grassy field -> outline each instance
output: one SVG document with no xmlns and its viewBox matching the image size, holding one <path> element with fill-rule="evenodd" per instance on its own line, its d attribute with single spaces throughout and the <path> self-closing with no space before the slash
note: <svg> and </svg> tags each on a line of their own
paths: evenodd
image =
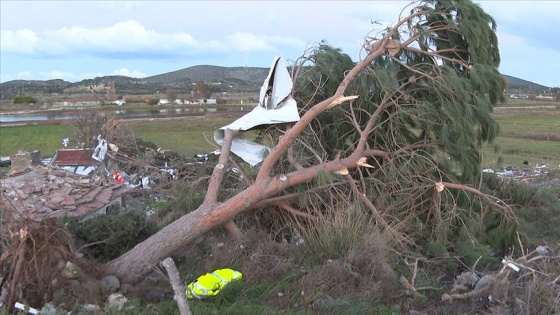
<svg viewBox="0 0 560 315">
<path fill-rule="evenodd" d="M 70 131 L 67 125 L 30 125 L 26 126 L 0 127 L 0 156 L 9 156 L 16 153 L 20 150 L 29 151 L 40 150 L 42 156 L 45 157 L 52 156 L 57 148 L 63 148 L 62 143 L 62 139 L 70 136 Z"/>
<path fill-rule="evenodd" d="M 493 145 L 485 146 L 483 150 L 484 161 L 482 166 L 497 169 L 504 165 L 521 166 L 525 159 L 534 165 L 538 163 L 546 163 L 555 168 L 560 165 L 560 109 L 496 109 L 494 115 L 501 127 L 500 136 L 496 139 L 496 143 L 499 147 L 499 151 L 495 153 Z M 191 155 L 203 152 L 209 152 L 218 147 L 213 140 L 213 132 L 217 129 L 234 121 L 236 117 L 186 117 L 184 118 L 137 120 L 122 121 L 122 126 L 130 128 L 137 137 L 150 141 L 166 150 L 172 150 L 182 154 Z M 68 127 L 64 125 L 33 125 L 29 126 L 0 127 L 0 156 L 9 156 L 21 150 L 40 150 L 44 157 L 52 156 L 57 148 L 62 148 L 62 139 L 70 135 Z"/>
<path fill-rule="evenodd" d="M 184 117 L 183 118 L 122 121 L 122 128 L 130 128 L 136 137 L 152 142 L 166 150 L 172 150 L 182 154 L 191 155 L 203 152 L 209 152 L 218 147 L 213 140 L 213 134 L 215 130 L 234 121 L 235 117 L 222 118 Z M 55 125 L 42 124 L 24 126 L 0 127 L 0 156 L 9 156 L 16 153 L 20 150 L 30 151 L 35 150 L 40 150 L 42 157 L 48 157 L 54 155 L 55 150 L 63 148 L 61 139 L 72 136 L 69 126 L 63 124 Z"/>
<path fill-rule="evenodd" d="M 214 118 L 191 117 L 187 118 L 173 119 L 150 120 L 125 121 L 123 125 L 130 128 L 138 138 L 152 142 L 158 145 L 164 150 L 170 150 L 191 156 L 197 153 L 203 153 L 212 151 L 218 147 L 213 138 L 214 131 L 234 121 L 235 117 L 225 118 Z"/>
<path fill-rule="evenodd" d="M 552 100 L 537 100 L 522 99 L 506 98 L 506 103 L 504 104 L 498 105 L 500 106 L 513 107 L 518 107 L 517 106 L 521 107 L 542 106 L 560 106 L 560 103 Z"/>
<path fill-rule="evenodd" d="M 494 116 L 500 124 L 501 131 L 499 136 L 495 141 L 499 148 L 499 152 L 494 152 L 493 146 L 486 146 L 483 151 L 484 155 L 484 167 L 498 168 L 504 165 L 522 166 L 522 162 L 526 160 L 534 165 L 537 163 L 543 164 L 544 162 L 554 168 L 558 167 L 560 163 L 560 109 L 541 109 L 539 110 L 496 110 Z M 500 157 L 503 159 L 503 163 L 497 163 Z"/>
</svg>

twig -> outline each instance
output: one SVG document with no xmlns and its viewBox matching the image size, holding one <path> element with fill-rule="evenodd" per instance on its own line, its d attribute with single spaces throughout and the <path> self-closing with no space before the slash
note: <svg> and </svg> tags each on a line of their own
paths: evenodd
<svg viewBox="0 0 560 315">
<path fill-rule="evenodd" d="M 181 315 L 192 315 L 186 297 L 186 292 L 182 289 L 180 284 L 181 282 L 179 273 L 172 258 L 168 257 L 161 262 L 161 264 L 166 270 L 169 276 L 169 280 L 173 288 L 176 299 L 179 309 Z"/>
<path fill-rule="evenodd" d="M 407 290 L 414 298 L 419 298 L 417 297 L 421 296 L 410 282 L 403 276 L 400 277 L 400 282 L 404 285 Z"/>
<path fill-rule="evenodd" d="M 293 214 L 293 215 L 300 216 L 314 221 L 318 220 L 316 219 L 318 218 L 310 214 L 299 211 L 290 206 L 284 202 L 282 201 L 280 201 L 275 203 L 276 205 Z"/>
</svg>

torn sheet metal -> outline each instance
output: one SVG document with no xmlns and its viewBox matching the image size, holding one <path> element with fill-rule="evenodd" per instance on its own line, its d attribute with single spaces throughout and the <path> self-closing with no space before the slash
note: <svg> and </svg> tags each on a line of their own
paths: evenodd
<svg viewBox="0 0 560 315">
<path fill-rule="evenodd" d="M 293 83 L 284 61 L 281 57 L 277 57 L 274 61 L 261 89 L 259 95 L 259 103 L 253 110 L 230 124 L 221 128 L 214 133 L 214 139 L 219 145 L 223 144 L 226 129 L 241 131 L 246 131 L 261 125 L 268 125 L 294 122 L 299 121 L 300 118 L 296 102 L 291 95 Z M 237 155 L 252 166 L 262 162 L 271 150 L 269 147 L 244 138 L 242 133 L 238 133 L 232 140 L 231 152 Z"/>
</svg>

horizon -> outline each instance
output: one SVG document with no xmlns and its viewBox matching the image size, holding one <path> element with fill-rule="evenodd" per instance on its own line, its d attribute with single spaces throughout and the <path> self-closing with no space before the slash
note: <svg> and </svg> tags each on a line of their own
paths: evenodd
<svg viewBox="0 0 560 315">
<path fill-rule="evenodd" d="M 196 65 L 185 68 L 180 69 L 154 75 L 147 77 L 140 78 L 117 74 L 101 76 L 100 78 L 109 77 L 123 77 L 138 80 L 142 80 L 157 76 L 164 75 L 175 72 L 184 70 L 195 67 L 205 66 L 209 66 L 227 68 L 248 68 L 269 69 L 269 67 L 234 66 L 230 67 L 225 66 L 211 65 L 206 64 L 204 65 Z M 98 77 L 94 77 L 92 78 L 85 78 L 79 81 L 73 82 L 69 81 L 59 78 L 47 79 L 43 80 L 31 79 L 18 79 L 5 82 L 0 82 L 0 85 L 5 84 L 12 82 L 27 81 L 41 82 L 59 80 L 73 84 L 88 80 L 93 80 Z M 560 86 L 555 87 L 553 86 L 546 86 L 529 80 L 514 76 L 502 73 L 499 73 L 503 76 L 508 76 L 512 78 L 524 81 L 551 89 L 556 89 L 560 88 Z"/>
</svg>

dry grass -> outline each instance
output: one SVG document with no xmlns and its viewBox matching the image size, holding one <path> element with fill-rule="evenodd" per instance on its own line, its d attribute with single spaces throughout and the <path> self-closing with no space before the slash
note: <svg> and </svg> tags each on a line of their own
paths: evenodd
<svg viewBox="0 0 560 315">
<path fill-rule="evenodd" d="M 104 266 L 79 257 L 75 251 L 72 236 L 54 220 L 46 220 L 39 222 L 15 222 L 8 219 L 2 223 L 2 245 L 3 251 L 0 266 L 9 269 L 3 286 L 7 291 L 6 305 L 13 305 L 16 301 L 23 302 L 35 308 L 41 308 L 45 303 L 55 300 L 63 308 L 70 310 L 77 304 L 92 303 L 103 303 L 106 296 L 106 290 L 100 280 L 106 273 Z M 82 272 L 78 280 L 68 278 L 62 275 L 68 261 L 78 266 Z"/>
</svg>

